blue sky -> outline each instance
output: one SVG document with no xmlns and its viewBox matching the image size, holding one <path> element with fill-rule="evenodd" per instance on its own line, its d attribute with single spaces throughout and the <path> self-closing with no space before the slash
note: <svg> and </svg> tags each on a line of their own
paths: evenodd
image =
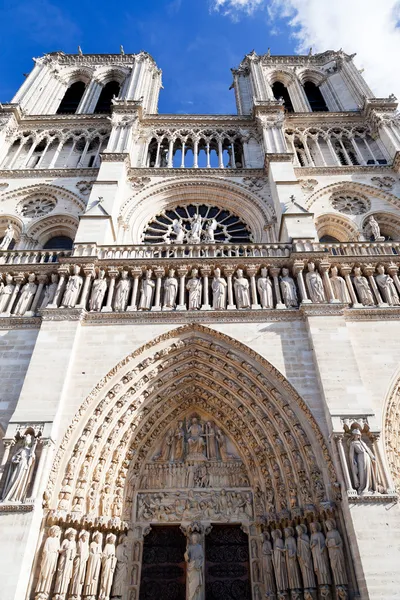
<svg viewBox="0 0 400 600">
<path fill-rule="evenodd" d="M 230 68 L 238 65 L 243 56 L 254 48 L 259 53 L 265 53 L 270 46 L 273 54 L 288 54 L 304 50 L 310 43 L 317 51 L 329 48 L 337 49 L 341 46 L 350 53 L 357 51 L 359 44 L 363 49 L 359 60 L 372 79 L 377 78 L 380 96 L 395 91 L 398 75 L 391 77 L 385 76 L 380 66 L 386 52 L 396 52 L 396 63 L 400 54 L 400 31 L 398 27 L 399 0 L 380 0 L 378 15 L 375 0 L 298 0 L 138 0 L 111 2 L 103 0 L 82 0 L 75 2 L 48 0 L 1 0 L 0 5 L 0 18 L 3 25 L 0 43 L 1 60 L 0 73 L 0 101 L 9 101 L 23 80 L 23 73 L 29 72 L 33 65 L 31 58 L 57 49 L 73 54 L 80 44 L 84 53 L 97 53 L 118 52 L 122 43 L 127 54 L 145 50 L 152 54 L 163 73 L 164 89 L 160 96 L 159 111 L 183 113 L 235 113 L 234 94 L 228 89 L 232 81 Z M 358 28 L 351 16 L 352 3 L 355 10 L 361 7 L 368 13 Z M 374 22 L 374 39 L 365 44 L 365 30 L 370 20 Z M 378 66 L 370 65 L 373 56 Z"/>
</svg>

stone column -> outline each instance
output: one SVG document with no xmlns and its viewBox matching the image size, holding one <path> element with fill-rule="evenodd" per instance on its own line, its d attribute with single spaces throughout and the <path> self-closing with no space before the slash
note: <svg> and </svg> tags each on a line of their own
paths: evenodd
<svg viewBox="0 0 400 600">
<path fill-rule="evenodd" d="M 388 304 L 383 301 L 379 291 L 374 277 L 375 269 L 374 265 L 368 264 L 369 265 L 364 265 L 363 269 L 364 273 L 368 278 L 371 288 L 376 299 L 379 307 L 388 307 Z"/>
<path fill-rule="evenodd" d="M 258 302 L 258 301 L 255 276 L 257 272 L 257 267 L 253 266 L 249 266 L 251 267 L 247 267 L 246 271 L 250 279 L 251 294 L 252 302 L 251 309 L 261 309 L 261 305 Z"/>
<path fill-rule="evenodd" d="M 131 272 L 133 279 L 133 288 L 132 292 L 131 303 L 127 308 L 127 312 L 132 312 L 137 310 L 137 298 L 138 292 L 139 278 L 142 273 L 142 269 L 140 267 L 136 267 L 131 270 Z"/>
<path fill-rule="evenodd" d="M 209 277 L 211 273 L 211 267 L 207 265 L 208 266 L 204 266 L 201 270 L 201 273 L 203 277 L 203 304 L 201 308 L 201 310 L 211 310 L 211 307 L 209 303 Z"/>
<path fill-rule="evenodd" d="M 328 297 L 329 303 L 336 303 L 334 304 L 340 303 L 340 300 L 336 299 L 333 292 L 331 282 L 330 283 L 329 271 L 331 264 L 327 261 L 321 261 L 319 264 L 319 268 L 322 273 L 325 290 Z"/>
<path fill-rule="evenodd" d="M 194 148 L 193 152 L 194 156 L 193 168 L 198 168 L 198 139 L 194 140 Z"/>
<path fill-rule="evenodd" d="M 161 288 L 162 278 L 165 274 L 165 269 L 162 267 L 156 267 L 153 269 L 156 276 L 156 284 L 154 304 L 152 308 L 151 307 L 151 311 L 161 311 Z"/>
<path fill-rule="evenodd" d="M 46 307 L 50 309 L 57 308 L 60 303 L 66 277 L 69 273 L 69 265 L 63 265 L 58 269 L 59 279 L 58 285 L 54 297 L 53 302 Z"/>
<path fill-rule="evenodd" d="M 178 274 L 180 278 L 179 285 L 179 303 L 176 308 L 176 310 L 186 310 L 185 295 L 185 278 L 187 274 L 187 267 L 183 266 L 179 266 L 177 270 Z"/>
<path fill-rule="evenodd" d="M 235 310 L 236 306 L 234 302 L 233 289 L 232 280 L 232 276 L 234 271 L 234 267 L 225 267 L 224 270 L 224 274 L 226 275 L 227 279 L 227 289 L 228 301 L 227 310 Z"/>
<path fill-rule="evenodd" d="M 276 267 L 270 267 L 269 272 L 273 279 L 275 293 L 277 305 L 276 303 L 276 309 L 287 309 L 286 305 L 282 302 L 281 293 L 278 276 L 279 276 L 280 272 L 280 268 Z"/>
<path fill-rule="evenodd" d="M 38 277 L 38 285 L 33 302 L 32 303 L 30 310 L 25 313 L 25 316 L 34 316 L 43 290 L 43 288 L 47 280 L 47 275 L 41 274 Z"/>
<path fill-rule="evenodd" d="M 173 151 L 174 141 L 172 138 L 169 142 L 168 159 L 168 168 L 172 168 L 173 166 Z"/>
<path fill-rule="evenodd" d="M 88 296 L 89 294 L 91 281 L 94 274 L 94 265 L 84 265 L 83 269 L 85 277 L 83 288 L 80 301 L 75 308 L 81 308 L 86 309 Z"/>
<path fill-rule="evenodd" d="M 342 264 L 340 269 L 340 273 L 345 279 L 346 283 L 352 302 L 353 308 L 361 308 L 364 306 L 358 302 L 351 279 L 350 274 L 352 269 L 350 265 Z"/>
<path fill-rule="evenodd" d="M 21 287 L 25 280 L 24 276 L 22 275 L 17 275 L 14 279 L 14 280 L 16 284 L 14 288 L 13 293 L 10 300 L 5 312 L 1 314 L 9 316 L 12 314 L 13 307 L 17 298 L 19 292 Z"/>
<path fill-rule="evenodd" d="M 296 277 L 300 292 L 301 298 L 301 304 L 310 304 L 311 300 L 308 298 L 304 281 L 303 275 L 304 263 L 301 261 L 295 261 L 293 267 L 293 273 Z"/>
<path fill-rule="evenodd" d="M 110 268 L 108 271 L 108 274 L 110 278 L 110 282 L 109 284 L 106 305 L 102 308 L 101 312 L 112 312 L 112 303 L 115 286 L 116 277 L 118 276 L 118 271 L 114 269 Z"/>
<path fill-rule="evenodd" d="M 218 154 L 219 168 L 224 168 L 223 159 L 223 155 L 222 142 L 219 138 L 218 143 Z"/>
</svg>

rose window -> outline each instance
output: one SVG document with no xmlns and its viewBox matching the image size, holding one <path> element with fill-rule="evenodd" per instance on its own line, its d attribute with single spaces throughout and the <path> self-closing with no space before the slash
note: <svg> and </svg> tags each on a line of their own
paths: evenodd
<svg viewBox="0 0 400 600">
<path fill-rule="evenodd" d="M 239 217 L 224 209 L 205 205 L 186 205 L 163 211 L 148 224 L 143 234 L 143 242 L 148 244 L 161 243 L 174 244 L 187 243 L 191 244 L 202 243 L 246 243 L 252 240 L 252 235 L 248 227 Z"/>
<path fill-rule="evenodd" d="M 367 198 L 349 195 L 341 194 L 330 197 L 330 202 L 333 208 L 338 211 L 345 214 L 352 215 L 360 215 L 366 213 L 370 208 L 370 202 Z"/>
<path fill-rule="evenodd" d="M 49 213 L 55 208 L 57 203 L 56 199 L 47 197 L 36 197 L 25 200 L 18 205 L 17 209 L 20 214 L 24 217 L 31 218 L 36 218 L 45 215 Z"/>
</svg>

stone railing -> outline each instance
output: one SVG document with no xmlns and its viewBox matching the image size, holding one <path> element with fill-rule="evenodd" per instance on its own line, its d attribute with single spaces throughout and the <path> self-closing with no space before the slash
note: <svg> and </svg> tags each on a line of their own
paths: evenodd
<svg viewBox="0 0 400 600">
<path fill-rule="evenodd" d="M 0 251 L 0 264 L 3 265 L 5 264 L 10 265 L 48 263 L 55 263 L 59 262 L 59 258 L 64 258 L 71 255 L 71 251 L 59 250 L 12 250 L 8 251 Z"/>
<path fill-rule="evenodd" d="M 295 241 L 292 246 L 292 251 L 297 252 L 323 252 L 328 253 L 333 256 L 355 256 L 400 255 L 400 242 L 390 241 L 392 242 L 367 242 L 327 243 L 315 242 L 308 239 L 304 239 Z"/>
</svg>

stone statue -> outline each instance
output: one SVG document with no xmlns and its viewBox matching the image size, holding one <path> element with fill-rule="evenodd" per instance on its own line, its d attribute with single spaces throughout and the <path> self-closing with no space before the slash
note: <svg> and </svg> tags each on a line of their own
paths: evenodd
<svg viewBox="0 0 400 600">
<path fill-rule="evenodd" d="M 199 535 L 195 532 L 191 534 L 190 541 L 184 556 L 187 563 L 187 600 L 203 600 L 203 588 L 204 584 L 203 579 L 204 555 L 202 546 L 199 542 Z"/>
<path fill-rule="evenodd" d="M 206 243 L 214 243 L 215 239 L 214 234 L 217 228 L 218 224 L 216 220 L 214 219 L 213 219 L 208 220 L 205 230 L 204 239 L 205 244 Z"/>
<path fill-rule="evenodd" d="M 206 443 L 207 453 L 207 458 L 211 460 L 217 460 L 217 448 L 216 433 L 214 423 L 211 421 L 207 421 L 205 428 Z"/>
<path fill-rule="evenodd" d="M 377 491 L 376 462 L 376 458 L 372 452 L 362 440 L 360 431 L 357 429 L 352 430 L 352 438 L 349 449 L 349 455 L 350 467 L 354 486 L 360 496 Z"/>
<path fill-rule="evenodd" d="M 214 271 L 214 277 L 211 285 L 213 296 L 213 310 L 221 310 L 226 308 L 226 295 L 227 283 L 225 279 L 221 275 L 221 271 L 218 267 Z"/>
<path fill-rule="evenodd" d="M 105 271 L 102 269 L 100 269 L 97 276 L 92 285 L 91 295 L 89 302 L 89 308 L 91 312 L 100 312 L 102 307 L 103 301 L 106 293 L 107 287 L 107 283 L 105 277 Z"/>
<path fill-rule="evenodd" d="M 353 281 L 357 294 L 359 300 L 362 305 L 367 306 L 374 306 L 375 304 L 374 298 L 368 282 L 367 278 L 361 275 L 361 267 L 354 267 L 354 276 Z"/>
<path fill-rule="evenodd" d="M 311 261 L 308 265 L 308 271 L 306 275 L 306 281 L 311 301 L 311 302 L 316 303 L 320 303 L 325 302 L 325 295 L 322 280 L 319 274 L 315 269 L 315 264 Z"/>
<path fill-rule="evenodd" d="M 338 269 L 336 266 L 332 266 L 330 270 L 330 281 L 334 297 L 342 303 L 349 304 L 351 303 L 351 299 L 347 287 L 346 282 L 344 278 L 338 275 Z"/>
<path fill-rule="evenodd" d="M 193 456 L 204 455 L 205 442 L 203 436 L 204 436 L 203 427 L 198 421 L 197 417 L 192 417 L 191 424 L 188 428 L 188 435 L 189 433 L 188 442 L 188 457 Z"/>
<path fill-rule="evenodd" d="M 128 276 L 128 272 L 124 270 L 121 273 L 121 277 L 116 287 L 116 289 L 113 303 L 113 307 L 114 311 L 119 312 L 125 311 L 128 303 L 128 299 L 131 287 L 131 282 Z"/>
<path fill-rule="evenodd" d="M 183 226 L 182 219 L 174 219 L 172 227 L 176 236 L 174 243 L 179 244 L 183 244 L 185 239 L 186 233 L 185 229 Z"/>
<path fill-rule="evenodd" d="M 174 432 L 174 462 L 182 461 L 184 456 L 184 446 L 185 436 L 183 426 L 183 421 L 179 421 L 176 428 Z"/>
<path fill-rule="evenodd" d="M 274 304 L 273 305 L 272 283 L 269 277 L 267 268 L 261 268 L 261 275 L 257 282 L 257 288 L 259 295 L 262 308 L 273 308 Z"/>
<path fill-rule="evenodd" d="M 270 540 L 270 536 L 269 532 L 264 532 L 263 538 L 262 551 L 262 565 L 264 577 L 265 586 L 265 590 L 267 597 L 275 595 L 276 591 L 275 580 L 274 576 L 273 563 L 273 554 L 272 545 Z"/>
<path fill-rule="evenodd" d="M 120 537 L 120 542 L 116 548 L 116 558 L 117 560 L 114 577 L 111 594 L 112 599 L 122 597 L 127 583 L 129 558 L 128 549 L 128 539 L 126 535 Z"/>
<path fill-rule="evenodd" d="M 63 299 L 62 300 L 61 306 L 65 308 L 73 308 L 77 304 L 80 291 L 83 284 L 83 279 L 80 275 L 80 268 L 79 264 L 74 266 L 73 274 L 69 278 L 66 287 Z"/>
<path fill-rule="evenodd" d="M 71 598 L 80 598 L 81 596 L 85 576 L 86 566 L 89 556 L 89 532 L 83 529 L 79 533 L 78 540 L 76 546 L 76 553 L 73 564 L 73 568 L 71 581 L 70 594 Z"/>
<path fill-rule="evenodd" d="M 286 551 L 283 539 L 282 538 L 282 533 L 280 529 L 272 530 L 272 537 L 274 542 L 273 549 L 273 562 L 275 571 L 275 575 L 278 592 L 283 592 L 287 591 L 288 587 L 288 579 L 286 563 L 285 558 Z"/>
<path fill-rule="evenodd" d="M 152 269 L 147 269 L 144 278 L 142 278 L 141 289 L 140 301 L 139 303 L 138 310 L 150 310 L 152 305 L 153 294 L 155 286 L 155 282 L 152 279 Z"/>
<path fill-rule="evenodd" d="M 297 557 L 297 548 L 296 541 L 294 537 L 294 531 L 292 527 L 288 527 L 284 529 L 285 541 L 286 557 L 286 561 L 288 576 L 289 589 L 293 590 L 302 589 L 303 585 L 302 584 L 301 576 L 298 562 Z"/>
<path fill-rule="evenodd" d="M 389 274 L 385 274 L 385 269 L 383 265 L 378 265 L 377 270 L 378 274 L 375 278 L 384 300 L 389 306 L 393 306 L 400 305 L 400 302 L 398 294 L 392 278 Z"/>
<path fill-rule="evenodd" d="M 96 597 L 99 583 L 99 579 L 102 555 L 102 535 L 99 531 L 94 531 L 89 548 L 89 556 L 87 565 L 83 596 L 91 596 Z"/>
<path fill-rule="evenodd" d="M 171 454 L 172 446 L 174 439 L 174 430 L 170 429 L 165 436 L 162 443 L 160 453 L 158 457 L 157 456 L 157 460 L 165 462 L 169 460 Z"/>
<path fill-rule="evenodd" d="M 113 534 L 108 534 L 106 537 L 106 543 L 101 558 L 101 576 L 98 600 L 109 600 L 115 570 L 117 562 L 115 551 L 116 536 Z"/>
<path fill-rule="evenodd" d="M 7 310 L 13 308 L 8 306 L 14 291 L 15 286 L 13 283 L 13 278 L 10 274 L 6 274 L 6 285 L 1 289 L 0 294 L 0 313 L 6 312 Z"/>
<path fill-rule="evenodd" d="M 307 531 L 307 527 L 303 524 L 299 524 L 296 528 L 297 536 L 297 555 L 302 575 L 304 588 L 308 589 L 316 587 L 316 583 L 315 578 L 309 537 Z"/>
<path fill-rule="evenodd" d="M 178 281 L 175 276 L 175 269 L 169 269 L 168 276 L 165 280 L 164 285 L 164 299 L 163 310 L 170 310 L 174 309 L 176 305 L 176 301 L 178 290 Z"/>
<path fill-rule="evenodd" d="M 310 545 L 312 554 L 314 569 L 317 577 L 318 585 L 331 585 L 331 580 L 327 550 L 324 536 L 321 530 L 319 522 L 313 522 L 309 525 L 311 530 Z"/>
<path fill-rule="evenodd" d="M 18 301 L 15 309 L 14 314 L 22 316 L 28 311 L 33 301 L 37 288 L 37 284 L 35 283 L 36 277 L 35 273 L 31 273 L 28 277 L 28 281 L 23 287 Z"/>
<path fill-rule="evenodd" d="M 343 542 L 339 532 L 336 528 L 336 522 L 332 519 L 328 519 L 325 523 L 327 528 L 326 545 L 328 549 L 329 557 L 335 585 L 347 585 L 347 578 L 344 553 L 343 550 Z"/>
<path fill-rule="evenodd" d="M 249 286 L 249 282 L 243 275 L 243 270 L 239 268 L 236 272 L 237 277 L 234 277 L 234 286 L 237 308 L 242 309 L 250 308 L 251 304 L 250 299 Z"/>
<path fill-rule="evenodd" d="M 202 285 L 201 279 L 197 277 L 198 273 L 198 269 L 192 269 L 191 273 L 191 277 L 187 283 L 186 287 L 189 292 L 189 299 L 188 306 L 189 310 L 195 310 L 200 309 L 201 305 Z"/>
<path fill-rule="evenodd" d="M 0 250 L 7 250 L 13 240 L 14 235 L 15 231 L 13 225 L 9 223 L 5 231 L 4 237 L 3 238 L 0 244 Z"/>
<path fill-rule="evenodd" d="M 49 528 L 48 536 L 44 545 L 41 561 L 39 576 L 35 592 L 37 594 L 36 598 L 39 600 L 47 600 L 48 596 L 50 592 L 55 571 L 56 571 L 57 563 L 59 555 L 61 530 L 59 526 L 55 525 Z"/>
<path fill-rule="evenodd" d="M 57 274 L 53 273 L 51 276 L 51 282 L 45 286 L 43 299 L 40 306 L 40 310 L 45 309 L 48 305 L 53 303 L 55 295 L 57 290 L 58 284 L 59 279 Z"/>
<path fill-rule="evenodd" d="M 371 215 L 368 220 L 368 225 L 372 235 L 373 240 L 376 241 L 383 241 L 385 237 L 381 236 L 380 227 L 378 223 L 372 215 Z"/>
<path fill-rule="evenodd" d="M 23 437 L 23 445 L 14 455 L 11 459 L 4 488 L 2 502 L 20 502 L 24 500 L 32 475 L 34 469 L 36 448 L 38 440 L 28 433 Z"/>
<path fill-rule="evenodd" d="M 191 229 L 190 233 L 188 237 L 188 242 L 197 244 L 201 242 L 202 225 L 203 219 L 200 214 L 196 214 L 190 219 Z"/>
<path fill-rule="evenodd" d="M 64 600 L 65 596 L 67 592 L 72 575 L 74 561 L 76 554 L 76 530 L 72 528 L 68 528 L 65 533 L 65 536 L 59 551 L 59 561 L 58 561 L 56 578 L 54 590 L 54 598 L 57 600 Z"/>
<path fill-rule="evenodd" d="M 282 295 L 283 301 L 287 308 L 294 307 L 298 307 L 298 300 L 296 286 L 293 278 L 289 276 L 289 271 L 286 267 L 282 269 L 282 274 L 280 278 L 280 284 Z"/>
<path fill-rule="evenodd" d="M 221 459 L 224 462 L 228 462 L 231 457 L 228 453 L 226 449 L 226 438 L 223 432 L 220 428 L 216 427 L 215 430 L 216 435 L 216 439 Z"/>
</svg>

